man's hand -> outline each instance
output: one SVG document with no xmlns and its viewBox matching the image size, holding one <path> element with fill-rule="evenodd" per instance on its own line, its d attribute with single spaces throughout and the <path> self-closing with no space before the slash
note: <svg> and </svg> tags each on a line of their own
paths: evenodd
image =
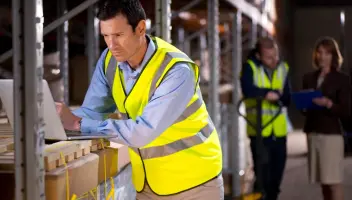
<svg viewBox="0 0 352 200">
<path fill-rule="evenodd" d="M 325 97 L 321 97 L 319 98 L 315 98 L 313 99 L 313 103 L 315 103 L 317 105 L 322 106 L 327 108 L 331 108 L 333 104 L 333 103 L 329 98 Z"/>
<path fill-rule="evenodd" d="M 119 113 L 112 113 L 108 115 L 108 118 L 111 119 L 119 120 L 123 119 L 121 114 Z"/>
<path fill-rule="evenodd" d="M 61 119 L 61 121 L 63 125 L 66 130 L 75 131 L 80 131 L 80 120 L 82 119 L 73 114 L 70 110 L 64 103 L 60 103 L 56 102 L 56 109 Z"/>
<path fill-rule="evenodd" d="M 272 101 L 275 101 L 279 100 L 279 97 L 280 99 L 279 95 L 275 92 L 270 91 L 270 93 L 269 91 L 265 97 L 266 100 L 274 102 Z"/>
</svg>

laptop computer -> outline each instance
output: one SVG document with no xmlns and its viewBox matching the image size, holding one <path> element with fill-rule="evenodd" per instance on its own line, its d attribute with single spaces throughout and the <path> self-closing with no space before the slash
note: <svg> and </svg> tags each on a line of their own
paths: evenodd
<svg viewBox="0 0 352 200">
<path fill-rule="evenodd" d="M 46 80 L 43 80 L 43 108 L 44 110 L 43 115 L 45 126 L 45 139 L 48 140 L 64 141 L 67 140 L 80 140 L 103 139 L 115 138 L 117 139 L 115 134 L 110 134 L 108 135 L 100 133 L 84 133 L 76 131 L 69 131 L 65 130 L 63 126 L 60 118 L 56 110 L 56 106 L 47 82 Z M 13 79 L 0 79 L 0 97 L 11 125 L 12 129 L 14 128 L 14 110 L 13 87 Z M 35 90 L 32 91 L 35 92 Z"/>
</svg>

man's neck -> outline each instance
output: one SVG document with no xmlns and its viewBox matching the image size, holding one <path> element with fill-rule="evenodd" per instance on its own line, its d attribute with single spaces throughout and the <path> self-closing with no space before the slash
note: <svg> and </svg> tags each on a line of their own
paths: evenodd
<svg viewBox="0 0 352 200">
<path fill-rule="evenodd" d="M 277 69 L 278 67 L 278 63 L 275 67 L 271 67 L 263 64 L 265 70 L 266 69 L 270 71 L 273 71 Z"/>
<path fill-rule="evenodd" d="M 127 61 L 131 68 L 136 69 L 139 67 L 142 62 L 145 55 L 147 51 L 148 43 L 147 38 L 146 40 L 146 36 L 143 40 L 142 44 L 135 54 L 127 60 Z"/>
</svg>

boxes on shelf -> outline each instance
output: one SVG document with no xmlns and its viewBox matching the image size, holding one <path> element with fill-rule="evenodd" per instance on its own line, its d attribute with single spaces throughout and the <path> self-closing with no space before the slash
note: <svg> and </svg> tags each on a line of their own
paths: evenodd
<svg viewBox="0 0 352 200">
<path fill-rule="evenodd" d="M 95 190 L 99 184 L 98 178 L 99 160 L 99 156 L 90 152 L 92 145 L 92 141 L 64 141 L 45 146 L 44 161 L 45 171 L 45 187 L 46 199 L 53 200 L 67 200 L 67 191 L 69 191 L 70 198 L 74 194 L 79 197 L 92 190 Z M 14 161 L 13 140 L 13 136 L 0 136 L 0 147 L 6 147 L 6 150 L 0 153 L 0 193 L 3 194 L 4 198 L 10 200 L 14 199 L 14 190 L 15 186 L 14 175 Z"/>
<path fill-rule="evenodd" d="M 98 151 L 93 151 L 93 153 L 97 154 L 99 157 L 99 168 L 98 177 L 99 183 L 102 183 L 105 179 L 105 172 L 106 172 L 106 180 L 117 175 L 121 168 L 128 164 L 130 162 L 127 147 L 116 143 L 110 142 L 110 146 L 105 147 L 105 148 Z M 104 155 L 105 157 L 105 164 L 104 161 Z M 106 171 L 105 171 L 105 167 L 106 167 Z"/>
</svg>

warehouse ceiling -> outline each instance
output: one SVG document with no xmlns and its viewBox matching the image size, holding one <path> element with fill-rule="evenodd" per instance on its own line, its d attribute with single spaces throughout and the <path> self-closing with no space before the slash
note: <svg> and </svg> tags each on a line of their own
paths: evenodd
<svg viewBox="0 0 352 200">
<path fill-rule="evenodd" d="M 192 13 L 191 18 L 187 18 L 177 17 L 172 21 L 172 26 L 182 26 L 187 30 L 192 32 L 198 30 L 206 25 L 207 13 L 207 0 L 202 0 L 204 1 L 193 7 L 190 11 Z M 44 19 L 44 26 L 54 21 L 58 17 L 57 12 L 58 5 L 57 2 L 59 1 L 45 0 L 43 1 Z M 229 13 L 235 12 L 235 8 L 230 5 L 226 0 L 220 0 L 219 6 L 220 8 L 220 22 L 230 22 L 232 19 Z M 70 20 L 70 28 L 75 32 L 74 30 L 83 31 L 87 23 L 86 21 L 88 12 L 84 11 Z M 10 10 L 11 4 L 11 0 L 0 0 L 0 7 L 7 8 L 8 12 L 0 12 L 0 26 L 7 27 L 11 22 L 11 15 Z M 140 0 L 148 16 L 153 22 L 155 18 L 154 14 L 155 12 L 155 0 Z M 190 3 L 190 0 L 180 0 L 176 1 L 172 1 L 171 7 L 173 11 L 177 11 L 186 5 Z M 82 0 L 67 0 L 67 6 L 68 10 L 71 10 L 83 2 Z M 55 37 L 54 31 L 45 37 Z M 247 25 L 243 27 L 246 29 Z M 244 20 L 247 20 L 244 16 Z M 248 24 L 245 21 L 244 24 Z M 50 35 L 54 34 L 53 36 Z"/>
<path fill-rule="evenodd" d="M 47 0 L 43 0 L 44 12 L 45 15 L 51 15 L 55 13 L 57 8 L 57 4 L 58 0 L 57 1 Z M 150 17 L 154 16 L 155 5 L 154 0 L 140 0 L 148 15 Z M 172 1 L 172 10 L 177 10 L 191 2 L 189 1 L 191 0 L 179 0 L 177 1 Z M 84 1 L 82 0 L 69 0 L 65 1 L 67 2 L 68 9 L 72 9 Z M 220 0 L 220 9 L 224 10 L 228 10 L 232 9 L 229 3 L 228 3 L 224 0 Z M 199 9 L 203 10 L 207 8 L 207 2 L 208 1 L 205 0 L 193 8 L 195 9 Z M 10 7 L 11 3 L 11 0 L 1 0 L 0 2 L 0 6 L 3 6 Z"/>
<path fill-rule="evenodd" d="M 207 0 L 203 0 L 202 2 L 192 8 L 193 17 L 189 19 L 179 18 L 179 17 L 172 21 L 172 26 L 176 28 L 180 25 L 190 32 L 197 31 L 202 27 L 206 26 L 206 23 L 200 23 L 206 21 L 207 15 Z M 86 26 L 87 12 L 82 12 L 77 16 L 70 20 L 70 32 L 73 33 L 70 39 L 70 41 L 84 46 L 84 32 Z M 11 29 L 9 25 L 11 24 L 11 0 L 0 0 L 0 34 L 10 34 Z M 54 21 L 58 17 L 57 10 L 58 5 L 57 2 L 62 0 L 43 0 L 44 18 L 44 26 Z M 352 5 L 352 0 L 295 0 L 296 5 L 301 6 L 330 5 Z M 229 4 L 226 0 L 220 0 L 220 22 L 230 22 L 231 18 L 230 13 L 235 12 L 236 9 Z M 155 4 L 155 0 L 140 0 L 146 11 L 147 15 L 152 21 L 154 20 Z M 191 0 L 172 0 L 172 11 L 176 11 L 191 2 Z M 84 0 L 66 0 L 68 9 L 70 10 L 82 3 Z M 45 40 L 53 41 L 53 45 L 56 45 L 55 41 L 56 35 L 55 30 L 46 36 Z M 243 28 L 244 32 L 249 29 L 250 23 L 248 18 L 244 17 Z M 4 52 L 8 48 L 7 46 L 11 45 L 11 41 L 6 38 L 4 42 L 9 41 L 8 45 L 2 45 L 7 47 L 0 48 L 0 53 Z M 7 29 L 7 32 L 2 30 Z M 248 0 L 253 1 L 255 0 Z"/>
<path fill-rule="evenodd" d="M 350 0 L 295 0 L 297 6 L 304 7 L 321 6 L 350 6 L 352 5 L 352 1 Z"/>
<path fill-rule="evenodd" d="M 352 5 L 352 1 L 350 0 L 291 0 L 298 6 L 350 6 Z M 49 11 L 45 13 L 55 13 L 57 7 L 55 2 L 58 2 L 58 0 L 43 0 L 44 7 L 44 11 Z M 153 0 L 140 0 L 142 4 L 146 10 L 149 15 L 153 15 L 155 6 L 154 2 L 156 2 Z M 176 1 L 172 1 L 172 10 L 176 10 L 189 3 L 191 1 L 189 0 L 178 0 Z M 83 0 L 69 0 L 68 2 L 67 0 L 68 8 L 71 9 L 83 2 Z M 227 0 L 220 0 L 220 8 L 226 10 L 231 10 L 232 8 L 230 4 L 225 1 Z M 11 0 L 1 0 L 0 2 L 0 6 L 3 6 L 10 7 L 11 4 Z M 205 0 L 204 1 L 194 8 L 197 9 L 206 9 L 207 4 Z M 254 1 L 252 0 L 247 0 L 250 1 Z"/>
</svg>

